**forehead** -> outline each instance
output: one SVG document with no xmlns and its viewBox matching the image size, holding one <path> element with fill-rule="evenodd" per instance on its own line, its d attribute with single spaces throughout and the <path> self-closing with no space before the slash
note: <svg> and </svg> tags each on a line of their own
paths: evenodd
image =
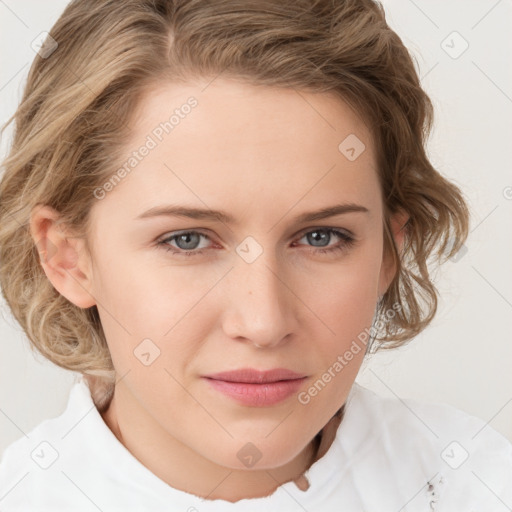
<svg viewBox="0 0 512 512">
<path fill-rule="evenodd" d="M 185 84 L 162 82 L 154 85 L 144 94 L 132 119 L 131 137 L 126 147 L 125 162 L 136 152 L 145 146 L 144 157 L 136 161 L 128 176 L 116 188 L 130 204 L 139 206 L 139 210 L 175 200 L 197 206 L 224 209 L 223 201 L 228 200 L 233 208 L 233 215 L 249 213 L 248 203 L 261 210 L 270 210 L 274 219 L 296 205 L 304 210 L 342 202 L 378 202 L 378 183 L 373 143 L 366 125 L 347 103 L 330 93 L 312 93 L 292 89 L 253 85 L 218 77 L 212 82 L 193 82 Z"/>
<path fill-rule="evenodd" d="M 317 147 L 328 151 L 328 155 L 337 159 L 340 152 L 338 144 L 351 134 L 357 136 L 366 145 L 367 153 L 373 153 L 373 146 L 368 129 L 361 117 L 340 97 L 333 93 L 313 93 L 291 88 L 284 88 L 250 84 L 235 79 L 217 78 L 212 81 L 196 81 L 184 84 L 161 82 L 156 83 L 146 90 L 132 119 L 132 142 L 140 141 L 150 133 L 160 142 L 172 144 L 172 139 L 185 138 L 191 139 L 187 146 L 198 143 L 203 150 L 210 151 L 214 149 L 218 155 L 227 149 L 232 157 L 244 152 L 250 158 L 249 148 L 263 149 L 281 154 L 288 158 L 292 156 L 286 151 L 293 147 L 293 142 L 302 144 L 294 147 L 295 154 L 318 153 Z"/>
</svg>

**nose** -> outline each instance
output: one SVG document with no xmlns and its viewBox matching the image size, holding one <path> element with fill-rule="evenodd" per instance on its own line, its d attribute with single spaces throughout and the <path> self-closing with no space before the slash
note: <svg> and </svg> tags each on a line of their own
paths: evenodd
<svg viewBox="0 0 512 512">
<path fill-rule="evenodd" d="M 274 258 L 264 257 L 264 253 L 254 262 L 249 264 L 243 261 L 237 263 L 236 268 L 229 274 L 229 281 L 223 291 L 228 300 L 223 317 L 223 328 L 226 335 L 233 339 L 244 340 L 259 348 L 271 348 L 287 342 L 293 334 L 297 332 L 298 323 L 296 314 L 300 301 L 293 292 L 281 268 L 275 262 Z"/>
</svg>

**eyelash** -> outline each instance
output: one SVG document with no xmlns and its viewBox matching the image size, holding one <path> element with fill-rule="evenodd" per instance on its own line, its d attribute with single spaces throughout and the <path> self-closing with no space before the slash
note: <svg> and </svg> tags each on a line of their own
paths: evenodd
<svg viewBox="0 0 512 512">
<path fill-rule="evenodd" d="M 321 231 L 331 234 L 333 234 L 341 239 L 341 242 L 334 246 L 327 248 L 313 248 L 313 252 L 324 254 L 347 250 L 355 243 L 355 239 L 351 235 L 333 228 L 318 228 L 310 229 L 302 233 L 299 239 L 310 233 Z M 196 230 L 190 230 L 188 231 L 182 231 L 167 237 L 157 242 L 157 246 L 176 255 L 188 257 L 193 256 L 197 256 L 203 254 L 206 249 L 194 250 L 187 251 L 181 249 L 177 249 L 169 245 L 169 242 L 174 240 L 180 236 L 187 234 L 198 234 L 205 238 L 210 239 L 208 235 Z"/>
</svg>

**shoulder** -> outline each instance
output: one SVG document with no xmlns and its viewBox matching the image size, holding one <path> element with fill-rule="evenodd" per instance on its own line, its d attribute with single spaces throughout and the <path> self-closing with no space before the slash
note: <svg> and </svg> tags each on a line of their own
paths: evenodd
<svg viewBox="0 0 512 512">
<path fill-rule="evenodd" d="M 16 510 L 26 510 L 22 507 L 41 505 L 39 499 L 49 486 L 62 487 L 64 477 L 61 469 L 71 461 L 79 453 L 80 447 L 68 435 L 88 412 L 93 404 L 85 381 L 80 380 L 72 386 L 66 408 L 63 413 L 56 417 L 44 420 L 24 435 L 7 446 L 4 451 L 0 460 L 0 508 L 7 511 Z"/>
<path fill-rule="evenodd" d="M 1 509 L 10 512 L 25 510 L 29 507 L 35 507 L 39 505 L 36 497 L 39 489 L 53 484 L 52 479 L 53 473 L 45 471 L 54 464 L 59 455 L 59 450 L 55 448 L 56 443 L 52 440 L 54 433 L 58 431 L 59 418 L 53 418 L 44 421 L 18 439 L 7 446 L 4 451 L 0 460 L 0 503 Z"/>
<path fill-rule="evenodd" d="M 65 421 L 67 410 L 59 416 L 44 420 L 21 437 L 10 444 L 6 447 L 0 460 L 0 482 L 2 485 L 8 480 L 13 480 L 31 470 L 34 464 L 42 467 L 50 462 L 52 450 L 51 440 L 56 437 L 57 433 L 61 432 L 61 427 Z"/>
<path fill-rule="evenodd" d="M 512 443 L 483 420 L 448 404 L 429 402 L 395 396 L 383 396 L 355 382 L 349 398 L 349 405 L 360 418 L 359 427 L 364 423 L 368 439 L 375 438 L 376 447 L 400 463 L 402 468 L 410 467 L 413 473 L 420 466 L 427 478 L 432 477 L 440 483 L 438 490 L 449 489 L 448 494 L 466 493 L 465 500 L 474 495 L 473 505 L 480 503 L 477 499 L 502 500 L 512 507 Z"/>
</svg>

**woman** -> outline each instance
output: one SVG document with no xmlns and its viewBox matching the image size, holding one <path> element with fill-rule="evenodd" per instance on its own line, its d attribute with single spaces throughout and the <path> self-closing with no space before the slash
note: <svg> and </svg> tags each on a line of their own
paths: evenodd
<svg viewBox="0 0 512 512">
<path fill-rule="evenodd" d="M 456 255 L 468 233 L 468 211 L 460 191 L 433 168 L 423 148 L 432 120 L 432 106 L 420 84 L 409 54 L 396 34 L 387 26 L 382 8 L 372 1 L 134 1 L 73 1 L 54 26 L 31 70 L 22 102 L 15 116 L 16 132 L 1 184 L 0 283 L 7 302 L 35 348 L 54 363 L 80 374 L 65 412 L 9 446 L 0 465 L 3 510 L 307 510 L 492 510 L 512 500 L 512 445 L 480 420 L 448 406 L 384 399 L 354 382 L 366 354 L 401 346 L 424 329 L 436 313 L 437 295 L 426 259 Z"/>
</svg>

